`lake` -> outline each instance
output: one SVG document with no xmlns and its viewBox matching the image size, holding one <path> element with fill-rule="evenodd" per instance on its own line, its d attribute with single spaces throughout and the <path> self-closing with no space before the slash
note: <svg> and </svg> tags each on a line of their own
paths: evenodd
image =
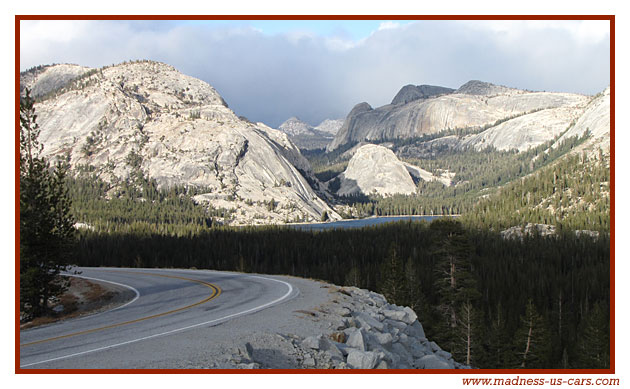
<svg viewBox="0 0 630 389">
<path fill-rule="evenodd" d="M 444 216 L 385 216 L 381 217 L 373 217 L 362 219 L 354 219 L 323 223 L 315 223 L 295 224 L 287 225 L 294 228 L 309 230 L 318 230 L 339 229 L 358 228 L 365 227 L 400 221 L 431 221 L 436 218 L 442 217 Z"/>
</svg>

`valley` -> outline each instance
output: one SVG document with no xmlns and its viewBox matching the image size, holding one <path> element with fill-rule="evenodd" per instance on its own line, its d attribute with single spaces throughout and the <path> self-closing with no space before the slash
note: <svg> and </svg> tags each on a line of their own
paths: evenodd
<svg viewBox="0 0 630 389">
<path fill-rule="evenodd" d="M 76 238 L 68 252 L 74 264 L 85 267 L 205 269 L 309 278 L 379 292 L 388 303 L 412 308 L 430 339 L 441 345 L 431 352 L 442 355 L 448 366 L 490 368 L 608 368 L 610 359 L 610 282 L 611 204 L 613 193 L 609 86 L 594 96 L 560 92 L 535 92 L 473 80 L 455 88 L 430 85 L 404 85 L 388 104 L 374 108 L 366 102 L 357 103 L 343 119 L 327 118 L 315 126 L 292 116 L 276 128 L 237 115 L 213 86 L 159 61 L 139 60 L 98 68 L 64 64 L 37 67 L 21 73 L 21 90 L 33 97 L 42 158 L 68 171 L 65 182 Z M 537 342 L 530 355 L 523 356 L 523 350 L 533 334 Z M 399 366 L 426 366 L 413 359 Z M 398 360 L 390 355 L 386 366 L 397 366 Z M 358 225 L 354 228 L 334 228 L 345 223 Z M 424 342 L 423 356 L 432 346 Z"/>
</svg>

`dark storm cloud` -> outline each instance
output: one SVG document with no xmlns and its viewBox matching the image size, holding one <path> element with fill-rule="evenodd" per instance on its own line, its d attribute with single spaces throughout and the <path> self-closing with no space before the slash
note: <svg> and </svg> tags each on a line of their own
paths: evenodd
<svg viewBox="0 0 630 389">
<path fill-rule="evenodd" d="M 609 84 L 609 38 L 601 28 L 590 29 L 580 24 L 559 27 L 550 22 L 536 24 L 500 22 L 495 24 L 476 22 L 422 21 L 400 26 L 390 23 L 361 41 L 350 41 L 347 34 L 322 36 L 306 32 L 289 32 L 282 34 L 268 35 L 241 22 L 208 26 L 198 23 L 164 22 L 83 22 L 22 22 L 21 49 L 21 69 L 40 64 L 68 62 L 95 67 L 135 59 L 147 58 L 169 63 L 182 72 L 205 80 L 217 89 L 237 114 L 275 126 L 291 116 L 297 116 L 314 125 L 324 119 L 344 117 L 354 104 L 365 101 L 376 107 L 388 103 L 404 84 L 431 84 L 457 88 L 471 78 L 524 89 L 561 91 L 595 94 Z"/>
</svg>

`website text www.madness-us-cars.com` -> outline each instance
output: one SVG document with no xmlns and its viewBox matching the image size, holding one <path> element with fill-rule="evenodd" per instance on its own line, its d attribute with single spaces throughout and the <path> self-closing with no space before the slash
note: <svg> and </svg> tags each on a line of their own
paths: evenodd
<svg viewBox="0 0 630 389">
<path fill-rule="evenodd" d="M 513 378 L 501 378 L 497 377 L 493 378 L 462 378 L 462 384 L 465 386 L 542 386 L 546 385 L 553 386 L 559 386 L 563 385 L 572 386 L 620 386 L 620 379 L 607 377 L 601 378 L 595 378 L 591 377 L 587 378 L 552 378 L 548 377 L 542 378 L 522 378 L 517 376 Z"/>
</svg>

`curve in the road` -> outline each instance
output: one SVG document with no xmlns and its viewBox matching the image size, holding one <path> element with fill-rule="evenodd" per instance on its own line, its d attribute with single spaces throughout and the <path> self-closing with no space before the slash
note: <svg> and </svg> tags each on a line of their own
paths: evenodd
<svg viewBox="0 0 630 389">
<path fill-rule="evenodd" d="M 295 289 L 290 283 L 276 279 L 262 276 L 223 272 L 218 272 L 222 281 L 227 275 L 228 279 L 243 279 L 240 282 L 241 287 L 248 287 L 247 279 L 257 279 L 267 283 L 284 285 L 286 292 L 280 295 L 283 291 L 279 288 L 274 296 L 268 296 L 273 299 L 267 302 L 261 301 L 255 306 L 245 303 L 246 310 L 230 309 L 233 312 L 226 312 L 218 317 L 212 318 L 196 323 L 180 323 L 182 327 L 177 327 L 173 328 L 172 323 L 169 329 L 143 336 L 137 332 L 136 337 L 125 339 L 113 344 L 98 345 L 94 344 L 90 347 L 77 347 L 77 351 L 62 355 L 53 353 L 49 358 L 45 358 L 41 352 L 38 352 L 43 359 L 32 361 L 24 361 L 25 363 L 20 365 L 20 368 L 26 368 L 80 356 L 88 354 L 111 349 L 159 337 L 165 336 L 203 326 L 216 325 L 234 318 L 245 315 L 254 313 L 294 297 L 299 294 L 299 290 Z M 156 314 L 137 319 L 119 322 L 116 324 L 80 331 L 39 340 L 33 340 L 20 346 L 30 350 L 31 348 L 25 346 L 34 345 L 40 343 L 48 344 L 53 340 L 71 337 L 75 339 L 76 335 L 96 332 L 110 328 L 138 322 L 151 323 L 156 322 L 147 320 L 147 319 L 159 317 L 168 318 L 172 317 L 167 314 L 176 312 L 202 304 L 216 298 L 222 292 L 218 286 L 205 281 L 171 275 L 152 273 L 144 273 L 144 275 L 172 278 L 178 278 L 184 280 L 193 281 L 206 286 L 213 288 L 214 293 L 203 300 L 193 304 L 166 312 Z M 172 270 L 190 274 L 194 271 L 178 270 Z M 135 274 L 142 273 L 137 271 L 129 271 L 125 273 Z M 232 283 L 230 293 L 234 294 L 234 284 Z M 239 305 L 234 305 L 238 301 L 232 301 L 232 306 L 236 307 Z M 124 328 L 135 328 L 132 326 L 125 326 Z M 190 309 L 184 312 L 191 312 Z M 30 352 L 31 356 L 36 355 Z M 121 312 L 121 310 L 116 310 L 116 312 Z M 99 269 L 100 272 L 105 269 Z M 209 270 L 208 273 L 214 273 Z M 112 310 L 109 311 L 113 314 Z M 206 273 L 206 271 L 200 271 Z"/>
<path fill-rule="evenodd" d="M 21 344 L 19 345 L 22 347 L 48 342 L 91 333 L 135 323 L 156 318 L 185 310 L 210 301 L 217 297 L 221 294 L 221 289 L 216 285 L 203 281 L 184 277 L 160 274 L 144 272 L 125 272 L 127 273 L 138 274 L 170 278 L 179 279 L 199 283 L 213 289 L 213 293 L 205 299 L 189 305 L 157 314 L 123 322 L 76 332 L 64 335 L 49 338 Z M 126 273 L 123 271 L 111 271 L 113 272 Z"/>
</svg>

